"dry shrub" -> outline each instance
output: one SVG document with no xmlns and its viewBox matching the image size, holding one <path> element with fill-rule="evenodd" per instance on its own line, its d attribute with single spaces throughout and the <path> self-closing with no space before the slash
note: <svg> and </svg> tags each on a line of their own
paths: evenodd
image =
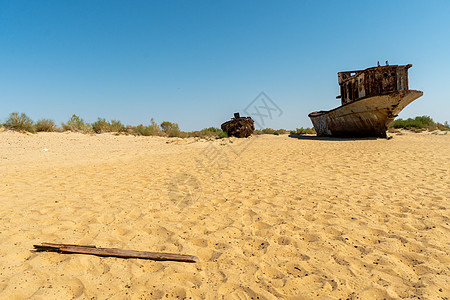
<svg viewBox="0 0 450 300">
<path fill-rule="evenodd" d="M 155 122 L 153 118 L 151 120 L 151 124 L 147 126 L 145 126 L 141 124 L 135 127 L 131 126 L 127 126 L 127 132 L 137 135 L 146 136 L 163 136 L 164 134 L 159 125 Z"/>
<path fill-rule="evenodd" d="M 33 121 L 24 113 L 18 114 L 20 113 L 14 112 L 9 115 L 9 116 L 4 125 L 7 129 L 15 130 L 20 131 L 35 132 L 35 129 L 33 125 Z"/>
<path fill-rule="evenodd" d="M 62 123 L 62 130 L 65 131 L 70 131 L 86 133 L 91 133 L 94 131 L 93 130 L 89 123 L 84 122 L 84 120 L 78 116 L 74 114 L 68 121 L 67 123 Z"/>
<path fill-rule="evenodd" d="M 55 132 L 59 130 L 53 120 L 47 119 L 42 119 L 38 121 L 37 121 L 35 125 L 35 128 L 36 132 Z"/>
<path fill-rule="evenodd" d="M 168 121 L 163 121 L 160 126 L 164 133 L 169 137 L 181 137 L 181 132 L 177 123 L 173 123 Z"/>
<path fill-rule="evenodd" d="M 433 131 L 437 129 L 442 130 L 450 130 L 450 127 L 446 121 L 444 124 L 436 123 L 430 116 L 418 116 L 413 119 L 411 118 L 404 120 L 400 118 L 395 120 L 391 123 L 390 128 L 402 129 L 406 129 L 415 132 L 421 132 L 425 130 Z"/>
<path fill-rule="evenodd" d="M 306 128 L 300 127 L 302 128 L 296 128 L 296 130 L 290 131 L 290 133 L 295 135 L 312 134 L 316 134 L 316 132 L 314 128 Z"/>
</svg>

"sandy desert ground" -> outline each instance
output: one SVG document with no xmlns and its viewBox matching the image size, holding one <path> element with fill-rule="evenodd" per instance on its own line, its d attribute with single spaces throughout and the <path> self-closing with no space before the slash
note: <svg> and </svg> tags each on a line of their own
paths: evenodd
<svg viewBox="0 0 450 300">
<path fill-rule="evenodd" d="M 153 298 L 232 299 L 274 299 L 278 298 L 305 299 L 448 299 L 450 294 L 450 230 L 449 219 L 450 171 L 450 135 L 412 134 L 394 135 L 393 139 L 365 139 L 347 140 L 265 135 L 244 139 L 205 141 L 144 137 L 66 133 L 42 133 L 31 135 L 0 131 L 0 299 L 149 299 Z M 166 262 L 32 251 L 34 245 L 43 242 L 90 244 L 106 247 L 198 255 L 199 263 Z"/>
</svg>

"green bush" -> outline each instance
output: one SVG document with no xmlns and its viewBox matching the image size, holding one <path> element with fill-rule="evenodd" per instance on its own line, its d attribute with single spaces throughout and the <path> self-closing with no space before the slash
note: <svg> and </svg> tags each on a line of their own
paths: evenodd
<svg viewBox="0 0 450 300">
<path fill-rule="evenodd" d="M 277 133 L 277 131 L 271 128 L 266 128 L 261 131 L 263 135 L 264 134 L 275 134 L 276 131 Z"/>
<path fill-rule="evenodd" d="M 254 133 L 258 135 L 265 134 L 273 134 L 277 131 L 276 130 L 269 128 L 264 128 L 266 129 L 259 130 L 255 130 Z"/>
<path fill-rule="evenodd" d="M 391 128 L 412 130 L 416 131 L 425 130 L 434 130 L 438 129 L 438 125 L 434 122 L 432 118 L 428 116 L 418 116 L 413 119 L 411 118 L 404 120 L 400 118 L 393 121 L 390 126 Z"/>
<path fill-rule="evenodd" d="M 135 127 L 132 127 L 133 133 L 133 134 L 143 136 L 150 136 L 152 135 L 150 130 L 148 126 L 145 126 L 141 124 Z"/>
<path fill-rule="evenodd" d="M 155 122 L 153 118 L 151 119 L 151 123 L 149 126 L 145 126 L 141 124 L 135 127 L 133 127 L 127 126 L 129 132 L 131 128 L 132 133 L 136 135 L 149 136 L 160 136 L 164 135 L 164 132 L 162 131 L 160 126 Z"/>
<path fill-rule="evenodd" d="M 91 124 L 93 131 L 96 133 L 112 132 L 112 128 L 110 123 L 105 120 L 104 118 L 97 118 L 99 119 L 95 122 Z"/>
<path fill-rule="evenodd" d="M 445 124 L 442 124 L 438 122 L 436 124 L 437 128 L 442 131 L 450 131 L 450 126 L 446 120 L 444 123 Z"/>
<path fill-rule="evenodd" d="M 271 128 L 267 128 L 260 130 L 256 130 L 255 129 L 254 134 L 258 135 L 265 134 L 270 134 L 277 135 L 290 133 L 288 131 L 284 129 L 280 129 L 276 130 Z"/>
<path fill-rule="evenodd" d="M 163 134 L 163 133 L 160 126 L 155 122 L 154 118 L 151 118 L 151 122 L 149 126 L 148 125 L 149 130 L 151 133 L 151 135 L 160 136 L 164 135 Z"/>
<path fill-rule="evenodd" d="M 210 128 L 205 128 L 200 131 L 206 133 L 219 134 L 221 132 L 223 132 L 220 128 L 212 127 L 208 127 Z"/>
<path fill-rule="evenodd" d="M 38 132 L 54 132 L 59 130 L 53 120 L 47 119 L 41 119 L 37 121 L 35 125 L 35 130 Z"/>
<path fill-rule="evenodd" d="M 161 123 L 160 126 L 165 134 L 169 137 L 180 137 L 181 133 L 179 127 L 177 123 L 172 123 L 168 121 L 165 121 Z"/>
<path fill-rule="evenodd" d="M 216 139 L 228 138 L 229 137 L 227 133 L 228 132 L 225 132 L 221 130 L 218 134 L 217 133 Z"/>
<path fill-rule="evenodd" d="M 431 117 L 427 116 L 419 116 L 415 118 L 415 121 L 420 122 L 423 126 L 425 128 L 436 128 L 436 124 Z"/>
<path fill-rule="evenodd" d="M 118 120 L 111 120 L 110 125 L 112 132 L 126 132 L 126 127 Z"/>
<path fill-rule="evenodd" d="M 74 114 L 68 121 L 67 123 L 62 123 L 62 127 L 63 131 L 71 131 L 89 133 L 93 132 L 92 128 L 89 123 L 85 123 L 83 119 L 78 116 Z"/>
<path fill-rule="evenodd" d="M 228 137 L 227 133 L 218 128 L 214 127 L 208 127 L 210 128 L 205 128 L 199 131 L 194 131 L 187 133 L 186 134 L 190 137 L 210 138 L 215 138 L 217 139 L 224 138 Z"/>
<path fill-rule="evenodd" d="M 35 129 L 33 125 L 33 121 L 27 116 L 23 113 L 20 114 L 16 112 L 12 112 L 9 116 L 4 125 L 7 129 L 22 131 L 35 132 Z"/>
<path fill-rule="evenodd" d="M 300 127 L 302 128 L 296 128 L 296 130 L 294 130 L 290 131 L 291 134 L 295 134 L 299 135 L 306 134 L 315 134 L 316 132 L 314 128 L 306 128 Z"/>
</svg>

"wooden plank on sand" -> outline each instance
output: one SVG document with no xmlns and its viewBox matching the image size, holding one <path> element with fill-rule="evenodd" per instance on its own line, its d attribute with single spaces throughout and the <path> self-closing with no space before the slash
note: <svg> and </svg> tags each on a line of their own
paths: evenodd
<svg viewBox="0 0 450 300">
<path fill-rule="evenodd" d="M 165 253 L 141 251 L 117 249 L 118 248 L 98 248 L 93 245 L 85 245 L 63 244 L 45 243 L 40 244 L 42 245 L 34 245 L 34 248 L 41 251 L 49 251 L 65 253 L 85 254 L 92 255 L 112 257 L 127 258 L 135 258 L 156 260 L 160 261 L 164 261 L 171 260 L 169 261 L 192 262 L 197 262 L 198 260 L 197 256 L 179 254 Z"/>
</svg>

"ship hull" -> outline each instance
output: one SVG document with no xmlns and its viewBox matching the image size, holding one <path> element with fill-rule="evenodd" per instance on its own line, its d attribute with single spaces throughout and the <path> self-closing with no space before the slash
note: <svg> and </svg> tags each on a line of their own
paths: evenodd
<svg viewBox="0 0 450 300">
<path fill-rule="evenodd" d="M 309 116 L 313 124 L 318 136 L 355 137 L 386 137 L 386 131 L 395 118 L 403 108 L 416 99 L 422 96 L 424 92 L 413 90 L 404 90 L 385 95 L 375 96 L 361 99 L 344 105 L 329 111 L 321 111 L 310 113 Z"/>
</svg>

